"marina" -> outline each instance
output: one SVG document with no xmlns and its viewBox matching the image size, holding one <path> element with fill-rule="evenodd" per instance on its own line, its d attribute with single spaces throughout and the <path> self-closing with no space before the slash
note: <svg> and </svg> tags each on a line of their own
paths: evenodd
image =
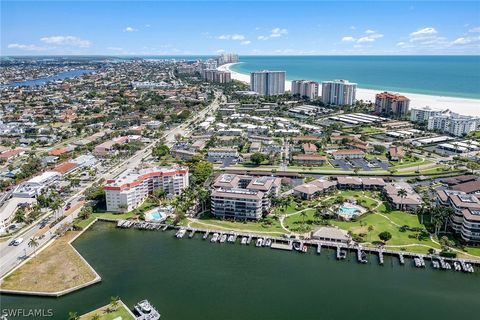
<svg viewBox="0 0 480 320">
<path fill-rule="evenodd" d="M 332 248 L 336 250 L 336 260 L 343 260 L 347 258 L 349 251 L 355 251 L 357 260 L 360 264 L 365 264 L 369 263 L 368 254 L 374 254 L 378 256 L 378 261 L 379 265 L 384 265 L 384 255 L 397 256 L 401 265 L 405 265 L 405 257 L 412 258 L 414 267 L 421 268 L 426 268 L 425 259 L 431 260 L 432 269 L 461 271 L 472 274 L 475 270 L 473 265 L 480 265 L 480 261 L 472 260 L 446 258 L 433 255 L 424 255 L 400 251 L 386 250 L 382 248 L 359 247 L 350 245 L 324 241 L 303 239 L 302 240 L 277 237 L 264 237 L 260 235 L 245 233 L 218 231 L 213 231 L 214 232 L 209 241 L 213 243 L 224 243 L 228 241 L 230 243 L 236 243 L 237 238 L 241 238 L 240 245 L 249 245 L 253 239 L 256 247 L 269 247 L 273 249 L 277 249 L 289 251 L 293 250 L 304 253 L 308 252 L 308 246 L 316 247 L 316 253 L 320 255 L 322 247 Z M 181 227 L 156 223 L 136 222 L 124 220 L 117 221 L 117 228 L 134 228 L 144 230 L 164 230 L 171 228 L 177 230 L 175 234 L 177 238 L 183 238 L 186 232 L 189 232 L 189 238 L 193 238 L 196 233 L 203 233 L 202 239 L 208 239 L 212 231 L 192 228 Z"/>
<path fill-rule="evenodd" d="M 415 314 L 414 318 L 431 319 L 475 319 L 476 302 L 480 293 L 478 285 L 478 273 L 451 272 L 432 269 L 427 259 L 428 268 L 416 269 L 411 260 L 413 256 L 405 252 L 405 265 L 400 265 L 398 256 L 384 252 L 385 263 L 381 267 L 374 258 L 378 254 L 370 252 L 369 264 L 359 264 L 356 260 L 356 248 L 339 247 L 346 252 L 345 262 L 338 262 L 335 257 L 336 245 L 323 244 L 320 256 L 313 249 L 304 254 L 293 252 L 290 239 L 273 242 L 271 249 L 275 248 L 275 243 L 287 249 L 271 250 L 267 248 L 239 244 L 241 237 L 247 234 L 239 234 L 236 245 L 213 243 L 202 240 L 204 233 L 197 231 L 194 237 L 179 239 L 174 236 L 179 228 L 169 227 L 166 232 L 151 232 L 133 228 L 126 230 L 119 228 L 114 224 L 100 221 L 92 226 L 72 244 L 102 277 L 101 283 L 56 299 L 7 295 L 1 295 L 3 308 L 18 308 L 27 305 L 32 308 L 52 307 L 56 312 L 50 319 L 65 320 L 70 310 L 83 314 L 104 305 L 112 294 L 118 294 L 126 305 L 132 306 L 146 298 L 162 315 L 161 319 L 192 320 L 201 314 L 203 319 L 227 319 L 231 320 L 262 319 L 291 320 L 294 313 L 296 319 L 325 319 L 348 320 L 353 318 L 364 319 L 403 319 L 406 314 L 392 312 L 398 305 L 398 300 L 406 304 Z M 338 286 L 343 283 L 350 283 L 349 290 L 343 290 L 339 300 Z M 320 300 L 333 308 L 312 307 Z M 372 308 L 366 308 L 372 300 L 381 301 Z M 292 295 L 287 292 L 301 292 L 301 295 Z M 184 307 L 188 291 L 188 308 Z M 349 301 L 349 308 L 345 307 L 344 301 Z M 209 241 L 214 232 L 209 232 Z"/>
</svg>

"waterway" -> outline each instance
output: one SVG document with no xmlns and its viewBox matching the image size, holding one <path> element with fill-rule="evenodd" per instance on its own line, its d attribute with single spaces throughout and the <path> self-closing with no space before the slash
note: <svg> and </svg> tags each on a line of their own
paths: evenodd
<svg viewBox="0 0 480 320">
<path fill-rule="evenodd" d="M 162 319 L 170 320 L 215 319 L 263 319 L 287 320 L 296 319 L 436 319 L 473 319 L 478 317 L 478 299 L 480 295 L 480 279 L 478 275 L 435 270 L 429 266 L 425 269 L 415 269 L 409 259 L 403 267 L 396 257 L 385 257 L 385 266 L 378 265 L 378 257 L 372 255 L 367 265 L 358 264 L 353 253 L 344 261 L 336 261 L 332 250 L 323 249 L 321 255 L 316 255 L 314 248 L 307 254 L 254 247 L 253 243 L 248 246 L 212 243 L 201 239 L 201 235 L 197 234 L 194 239 L 176 239 L 171 231 L 164 232 L 116 229 L 114 224 L 101 222 L 94 225 L 74 242 L 74 246 L 91 264 L 102 277 L 101 283 L 60 298 L 44 298 L 1 295 L 1 309 L 34 308 L 53 309 L 55 315 L 48 319 L 66 319 L 69 311 L 75 311 L 81 314 L 108 303 L 111 296 L 119 296 L 130 307 L 142 299 L 148 298 L 162 313 Z"/>
<path fill-rule="evenodd" d="M 0 88 L 28 87 L 42 86 L 50 82 L 55 81 L 63 80 L 68 78 L 72 78 L 76 77 L 93 72 L 93 70 L 81 69 L 79 70 L 72 70 L 58 73 L 54 75 L 46 77 L 35 79 L 16 82 L 12 82 L 8 84 L 0 86 Z"/>
</svg>

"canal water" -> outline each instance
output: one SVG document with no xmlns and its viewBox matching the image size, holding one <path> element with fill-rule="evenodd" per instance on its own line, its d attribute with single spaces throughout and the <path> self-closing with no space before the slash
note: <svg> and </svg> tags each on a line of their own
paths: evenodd
<svg viewBox="0 0 480 320">
<path fill-rule="evenodd" d="M 146 297 L 159 309 L 164 320 L 221 319 L 235 320 L 256 319 L 290 320 L 295 319 L 431 319 L 473 319 L 478 317 L 478 300 L 480 296 L 480 279 L 478 275 L 435 270 L 428 265 L 426 269 L 415 269 L 408 258 L 404 266 L 399 265 L 397 257 L 386 257 L 384 266 L 378 265 L 378 257 L 372 255 L 367 265 L 358 264 L 353 253 L 344 261 L 335 260 L 334 251 L 325 249 L 318 256 L 313 249 L 307 254 L 254 247 L 253 242 L 249 245 L 209 243 L 198 234 L 193 238 L 176 239 L 171 232 L 116 229 L 114 224 L 101 222 L 94 225 L 74 242 L 75 246 L 103 278 L 101 283 L 60 298 L 44 298 L 1 295 L 1 309 L 23 308 L 52 309 L 54 316 L 47 319 L 66 319 L 69 311 L 75 311 L 81 314 L 108 303 L 111 296 L 119 296 L 129 307 Z"/>
<path fill-rule="evenodd" d="M 0 88 L 28 87 L 42 86 L 52 81 L 65 80 L 63 79 L 77 77 L 85 74 L 93 72 L 93 70 L 82 69 L 80 70 L 72 70 L 58 73 L 54 75 L 48 77 L 44 77 L 36 79 L 21 81 L 17 82 L 13 82 L 0 86 Z"/>
</svg>

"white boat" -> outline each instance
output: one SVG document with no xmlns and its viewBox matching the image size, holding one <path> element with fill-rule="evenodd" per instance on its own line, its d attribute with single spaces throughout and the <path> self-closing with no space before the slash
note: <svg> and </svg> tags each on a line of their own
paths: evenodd
<svg viewBox="0 0 480 320">
<path fill-rule="evenodd" d="M 233 235 L 229 235 L 228 240 L 228 242 L 234 242 L 235 236 Z"/>
<path fill-rule="evenodd" d="M 176 233 L 176 237 L 179 238 L 183 238 L 183 237 L 186 233 L 186 229 L 181 229 Z"/>
<path fill-rule="evenodd" d="M 222 234 L 220 237 L 220 243 L 225 243 L 227 239 L 227 235 L 226 234 Z"/>
<path fill-rule="evenodd" d="M 156 320 L 160 319 L 160 313 L 147 301 L 149 300 L 144 300 L 137 303 L 134 307 L 134 312 L 137 320 Z"/>
<path fill-rule="evenodd" d="M 248 244 L 247 243 L 248 238 L 247 237 L 243 237 L 241 240 L 241 244 L 244 245 Z"/>
<path fill-rule="evenodd" d="M 219 234 L 218 233 L 214 233 L 211 239 L 211 242 L 217 242 L 219 237 Z"/>
<path fill-rule="evenodd" d="M 271 246 L 272 242 L 273 241 L 269 238 L 268 237 L 265 241 L 264 246 L 269 247 Z"/>
<path fill-rule="evenodd" d="M 459 262 L 455 261 L 456 262 L 453 262 L 455 272 L 456 271 L 461 271 L 462 269 L 461 264 Z"/>
<path fill-rule="evenodd" d="M 433 268 L 437 269 L 440 268 L 440 265 L 438 261 L 434 260 L 432 260 L 432 262 Z"/>
<path fill-rule="evenodd" d="M 292 244 L 294 249 L 297 251 L 301 251 L 302 249 L 302 244 L 299 242 L 293 242 L 293 244 Z"/>
<path fill-rule="evenodd" d="M 263 238 L 258 238 L 256 241 L 256 245 L 257 247 L 261 247 L 262 246 L 264 241 Z"/>
</svg>

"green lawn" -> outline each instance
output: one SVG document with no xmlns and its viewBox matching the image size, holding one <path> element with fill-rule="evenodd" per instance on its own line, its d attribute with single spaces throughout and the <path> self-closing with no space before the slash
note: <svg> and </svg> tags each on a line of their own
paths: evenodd
<svg viewBox="0 0 480 320">
<path fill-rule="evenodd" d="M 234 221 L 220 220 L 213 218 L 199 219 L 198 222 L 194 222 L 190 223 L 191 227 L 202 229 L 211 229 L 215 228 L 227 230 L 240 231 L 251 231 L 261 233 L 277 233 L 278 235 L 287 233 L 282 229 L 278 220 L 274 218 L 268 219 L 269 223 L 261 221 L 256 222 L 254 221 Z"/>
<path fill-rule="evenodd" d="M 95 310 L 90 312 L 80 317 L 80 320 L 90 320 L 96 315 L 98 315 L 100 320 L 112 320 L 121 317 L 122 320 L 134 320 L 134 318 L 126 308 L 122 305 L 120 305 L 116 311 L 108 312 L 107 311 L 108 305 Z"/>
</svg>

